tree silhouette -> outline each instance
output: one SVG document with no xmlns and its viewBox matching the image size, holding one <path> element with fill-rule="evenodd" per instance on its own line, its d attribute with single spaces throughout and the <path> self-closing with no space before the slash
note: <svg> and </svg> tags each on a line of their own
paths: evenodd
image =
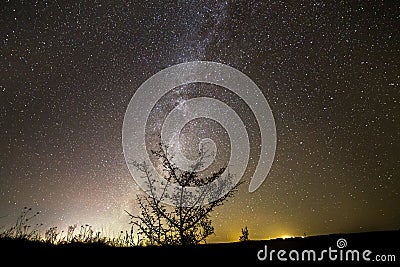
<svg viewBox="0 0 400 267">
<path fill-rule="evenodd" d="M 239 237 L 239 241 L 248 241 L 249 239 L 249 232 L 247 226 L 244 226 L 246 227 L 241 229 L 242 235 Z"/>
<path fill-rule="evenodd" d="M 210 218 L 210 214 L 217 206 L 221 206 L 228 198 L 232 197 L 241 183 L 233 185 L 231 181 L 233 176 L 228 172 L 225 176 L 223 174 L 226 168 L 222 168 L 208 177 L 198 177 L 198 171 L 203 165 L 204 159 L 210 154 L 202 147 L 200 148 L 199 159 L 192 165 L 190 170 L 180 170 L 173 161 L 173 156 L 168 153 L 168 146 L 160 143 L 158 150 L 150 151 L 160 160 L 164 176 L 165 182 L 160 194 L 156 194 L 155 180 L 156 180 L 147 163 L 129 162 L 142 173 L 148 186 L 146 191 L 147 195 L 143 195 L 137 196 L 137 200 L 140 210 L 139 214 L 133 214 L 126 211 L 132 220 L 129 222 L 137 227 L 138 234 L 141 238 L 141 241 L 153 245 L 183 245 L 205 243 L 207 238 L 215 232 Z M 166 190 L 173 183 L 177 184 L 181 187 L 174 192 L 172 196 L 167 195 Z M 212 190 L 201 187 L 215 180 L 218 179 L 218 186 Z M 200 189 L 199 194 L 194 194 L 188 190 L 190 186 L 195 186 Z M 168 205 L 163 202 L 168 197 L 172 198 L 175 205 Z M 222 193 L 227 186 L 231 187 L 226 194 Z M 210 202 L 206 200 L 210 199 L 216 199 Z"/>
</svg>

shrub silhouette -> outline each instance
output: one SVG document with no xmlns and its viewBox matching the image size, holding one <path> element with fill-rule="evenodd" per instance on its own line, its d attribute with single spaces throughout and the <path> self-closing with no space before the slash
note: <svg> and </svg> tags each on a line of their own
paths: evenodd
<svg viewBox="0 0 400 267">
<path fill-rule="evenodd" d="M 243 242 L 244 241 L 248 241 L 249 239 L 249 232 L 247 226 L 244 227 L 246 228 L 242 228 L 241 231 L 242 233 L 240 237 L 239 236 L 239 241 Z"/>
<path fill-rule="evenodd" d="M 131 164 L 141 172 L 146 180 L 148 187 L 147 196 L 137 196 L 137 200 L 140 210 L 139 214 L 133 214 L 127 211 L 131 219 L 131 224 L 138 228 L 138 232 L 141 244 L 158 245 L 183 245 L 205 243 L 207 238 L 214 233 L 214 228 L 209 214 L 218 206 L 222 205 L 228 198 L 232 197 L 241 183 L 232 186 L 231 181 L 232 177 L 230 173 L 223 177 L 222 176 L 226 168 L 222 168 L 208 177 L 198 177 L 197 171 L 202 167 L 204 158 L 208 156 L 206 151 L 202 148 L 200 150 L 199 159 L 192 167 L 189 171 L 179 169 L 172 161 L 173 156 L 169 154 L 167 146 L 160 143 L 158 150 L 151 152 L 161 161 L 165 180 L 162 196 L 156 195 L 155 180 L 153 174 L 146 163 L 131 162 Z M 210 191 L 202 191 L 200 195 L 189 194 L 187 188 L 194 185 L 199 187 L 215 180 L 218 179 L 218 187 Z M 180 189 L 176 191 L 172 197 L 176 206 L 166 205 L 163 201 L 167 196 L 163 193 L 172 182 L 178 184 Z M 224 188 L 230 186 L 231 189 L 225 194 L 221 193 Z M 207 204 L 209 198 L 217 199 Z"/>
</svg>

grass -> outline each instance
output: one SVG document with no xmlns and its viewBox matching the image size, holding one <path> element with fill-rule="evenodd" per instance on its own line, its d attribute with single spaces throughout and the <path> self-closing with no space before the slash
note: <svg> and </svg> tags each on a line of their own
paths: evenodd
<svg viewBox="0 0 400 267">
<path fill-rule="evenodd" d="M 20 242 L 34 242 L 43 243 L 49 245 L 55 245 L 90 244 L 105 245 L 115 247 L 128 247 L 140 245 L 143 243 L 134 234 L 133 225 L 130 230 L 121 231 L 117 237 L 108 237 L 104 235 L 99 231 L 95 231 L 92 226 L 86 224 L 79 227 L 75 225 L 67 227 L 66 231 L 58 229 L 58 227 L 51 227 L 43 232 L 45 233 L 40 235 L 40 230 L 43 224 L 37 224 L 31 225 L 34 218 L 40 214 L 40 212 L 33 212 L 31 208 L 24 207 L 16 222 L 13 226 L 6 228 L 0 232 L 0 240 L 12 240 Z"/>
</svg>

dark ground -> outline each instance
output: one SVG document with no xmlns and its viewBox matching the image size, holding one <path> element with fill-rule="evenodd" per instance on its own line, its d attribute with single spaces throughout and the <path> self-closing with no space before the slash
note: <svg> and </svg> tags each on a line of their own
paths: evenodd
<svg viewBox="0 0 400 267">
<path fill-rule="evenodd" d="M 252 266 L 256 265 L 271 266 L 286 264 L 291 265 L 296 265 L 300 263 L 311 266 L 314 262 L 309 260 L 301 261 L 301 254 L 303 250 L 315 250 L 317 259 L 315 262 L 322 263 L 318 259 L 321 254 L 322 250 L 330 248 L 339 251 L 333 252 L 338 258 L 334 261 L 330 261 L 328 253 L 324 254 L 323 263 L 332 265 L 345 264 L 350 266 L 359 264 L 366 265 L 376 264 L 375 255 L 385 255 L 388 261 L 388 255 L 394 255 L 396 259 L 391 259 L 391 263 L 387 261 L 382 264 L 396 266 L 400 262 L 399 243 L 400 231 L 382 231 L 375 232 L 344 234 L 336 234 L 298 238 L 249 241 L 243 242 L 210 244 L 193 246 L 137 247 L 123 248 L 109 247 L 104 245 L 86 244 L 62 245 L 57 246 L 34 242 L 14 240 L 0 240 L 1 252 L 1 266 L 10 259 L 8 266 L 23 266 L 31 265 L 36 266 L 45 265 L 100 266 L 157 266 L 171 266 Z M 266 244 L 268 255 L 271 250 L 275 250 L 272 261 L 268 259 L 261 261 L 257 259 L 257 252 L 264 249 Z M 345 260 L 346 250 L 358 250 L 360 254 L 360 261 Z M 296 262 L 289 259 L 290 250 L 297 250 L 300 255 L 300 261 Z M 283 263 L 277 259 L 277 251 L 282 249 L 286 251 L 284 257 L 289 260 Z M 341 237 L 347 241 L 347 246 L 343 248 L 338 250 L 337 241 Z M 368 257 L 371 261 L 364 261 L 362 257 L 363 251 L 368 249 L 372 252 Z M 340 250 L 343 251 L 343 261 L 340 260 Z M 262 258 L 264 253 L 259 254 Z"/>
</svg>

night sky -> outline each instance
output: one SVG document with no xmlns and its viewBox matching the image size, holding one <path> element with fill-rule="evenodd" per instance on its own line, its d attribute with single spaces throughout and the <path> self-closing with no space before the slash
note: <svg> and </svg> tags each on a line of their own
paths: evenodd
<svg viewBox="0 0 400 267">
<path fill-rule="evenodd" d="M 312 235 L 333 233 L 400 229 L 400 145 L 400 4 L 395 1 L 320 1 L 294 2 L 268 1 L 164 1 L 103 1 L 0 1 L 0 227 L 14 223 L 22 208 L 26 206 L 42 213 L 34 219 L 46 227 L 57 226 L 63 230 L 69 225 L 89 224 L 109 235 L 131 227 L 125 210 L 135 211 L 135 196 L 142 191 L 130 174 L 123 155 L 122 130 L 125 112 L 136 90 L 152 75 L 175 64 L 199 60 L 223 63 L 243 72 L 257 84 L 271 108 L 276 124 L 277 143 L 274 161 L 265 181 L 255 192 L 249 193 L 248 186 L 255 160 L 259 157 L 260 130 L 251 111 L 240 98 L 224 88 L 205 84 L 193 84 L 173 89 L 152 110 L 146 130 L 146 139 L 154 145 L 164 116 L 177 104 L 198 96 L 213 97 L 231 106 L 246 124 L 249 136 L 251 156 L 243 184 L 236 195 L 212 214 L 216 234 L 209 241 L 237 241 L 243 227 L 247 225 L 252 239 L 270 238 L 285 235 Z M 228 136 L 220 124 L 204 119 L 189 123 L 181 135 L 188 158 L 196 153 L 199 139 L 207 137 L 213 139 L 222 152 L 216 156 L 215 166 L 223 166 L 230 158 L 226 156 L 230 149 Z"/>
</svg>

